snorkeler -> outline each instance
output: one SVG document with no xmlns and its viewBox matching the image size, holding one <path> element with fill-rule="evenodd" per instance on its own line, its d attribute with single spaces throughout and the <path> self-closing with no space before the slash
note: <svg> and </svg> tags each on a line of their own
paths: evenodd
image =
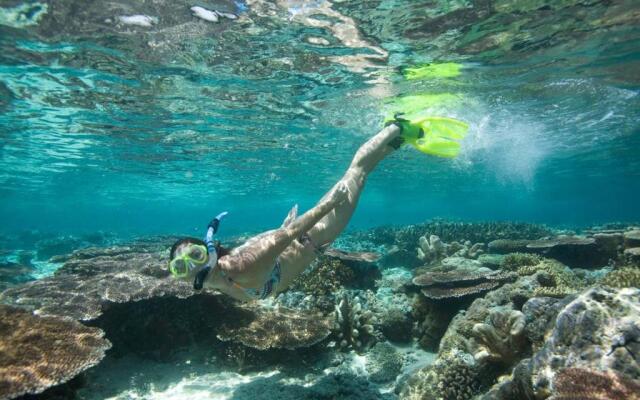
<svg viewBox="0 0 640 400">
<path fill-rule="evenodd" d="M 204 241 L 193 238 L 185 238 L 178 241 L 171 247 L 169 269 L 175 277 L 192 282 L 195 290 L 206 288 L 218 290 L 236 299 L 246 301 L 266 298 L 283 291 L 338 237 L 348 223 L 354 211 L 368 175 L 374 170 L 378 163 L 406 142 L 422 152 L 443 157 L 455 157 L 461 145 L 455 140 L 461 139 L 466 131 L 466 124 L 449 118 L 425 117 L 406 119 L 396 115 L 387 121 L 387 126 L 359 148 L 345 174 L 321 199 L 313 208 L 298 217 L 296 206 L 290 211 L 281 227 L 252 237 L 243 244 L 229 251 L 216 244 L 213 238 L 226 212 L 220 214 L 210 222 Z"/>
</svg>

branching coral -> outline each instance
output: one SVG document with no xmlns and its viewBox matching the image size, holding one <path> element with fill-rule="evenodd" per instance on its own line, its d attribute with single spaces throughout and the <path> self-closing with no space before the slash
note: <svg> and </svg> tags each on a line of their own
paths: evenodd
<svg viewBox="0 0 640 400">
<path fill-rule="evenodd" d="M 640 268 L 630 267 L 625 267 L 610 272 L 606 275 L 602 279 L 601 283 L 608 286 L 617 288 L 632 287 L 640 288 Z"/>
<path fill-rule="evenodd" d="M 480 345 L 474 356 L 479 361 L 485 360 L 510 365 L 519 358 L 526 345 L 526 338 L 524 333 L 525 323 L 525 317 L 522 312 L 510 309 L 499 308 L 495 308 L 490 311 L 489 318 L 489 323 L 483 323 L 475 324 L 472 331 L 476 340 Z"/>
<path fill-rule="evenodd" d="M 603 399 L 612 400 L 636 400 L 640 399 L 640 384 L 613 372 L 606 373 L 582 368 L 566 368 L 558 373 L 554 384 L 555 394 L 548 399 L 551 400 L 599 400 Z"/>
<path fill-rule="evenodd" d="M 351 298 L 348 294 L 344 294 L 342 298 L 335 308 L 334 330 L 339 345 L 341 349 L 346 350 L 351 348 L 357 351 L 365 350 L 377 341 L 379 336 L 374 327 L 376 320 L 373 311 L 363 308 L 361 301 L 358 297 Z"/>
</svg>

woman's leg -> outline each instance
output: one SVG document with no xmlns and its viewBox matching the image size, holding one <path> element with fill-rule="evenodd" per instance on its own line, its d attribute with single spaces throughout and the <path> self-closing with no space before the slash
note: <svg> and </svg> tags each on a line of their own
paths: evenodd
<svg viewBox="0 0 640 400">
<path fill-rule="evenodd" d="M 233 278 L 249 270 L 254 271 L 259 275 L 271 271 L 276 258 L 296 239 L 307 232 L 314 244 L 323 244 L 331 242 L 339 235 L 347 224 L 354 210 L 364 185 L 367 174 L 373 170 L 379 161 L 395 150 L 391 143 L 400 135 L 400 129 L 394 124 L 381 131 L 362 146 L 356 153 L 349 168 L 342 179 L 336 183 L 332 189 L 327 192 L 315 207 L 311 209 L 287 226 L 270 232 L 266 232 L 248 241 L 241 246 L 233 250 L 231 254 L 220 259 L 219 263 L 223 270 Z"/>
<path fill-rule="evenodd" d="M 308 233 L 315 245 L 319 247 L 332 242 L 337 238 L 347 225 L 356 207 L 368 174 L 374 170 L 378 163 L 397 148 L 397 141 L 400 135 L 400 129 L 395 125 L 391 125 L 385 128 L 359 148 L 344 176 L 325 196 L 329 196 L 340 185 L 346 185 L 349 191 L 348 199 L 334 208 L 331 212 L 327 213 Z"/>
</svg>

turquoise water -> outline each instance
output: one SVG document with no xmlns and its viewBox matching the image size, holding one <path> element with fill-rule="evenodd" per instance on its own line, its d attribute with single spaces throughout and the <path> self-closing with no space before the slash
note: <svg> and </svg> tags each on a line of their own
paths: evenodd
<svg viewBox="0 0 640 400">
<path fill-rule="evenodd" d="M 382 126 L 384 99 L 415 93 L 454 94 L 456 101 L 431 107 L 434 114 L 460 118 L 471 125 L 460 156 L 454 161 L 427 157 L 407 148 L 390 157 L 371 175 L 351 228 L 422 221 L 436 217 L 470 220 L 519 220 L 564 225 L 589 225 L 603 222 L 639 220 L 640 168 L 640 48 L 640 8 L 637 1 L 334 1 L 144 1 L 92 2 L 67 0 L 46 2 L 0 1 L 0 228 L 4 234 L 27 229 L 65 233 L 108 231 L 121 235 L 132 233 L 200 233 L 210 218 L 222 209 L 230 211 L 226 235 L 278 226 L 294 202 L 307 209 L 341 176 L 356 148 Z M 459 77 L 407 81 L 401 75 L 402 68 L 429 62 L 458 62 L 464 66 Z M 194 17 L 189 8 L 194 5 L 234 13 L 239 17 L 210 22 Z M 148 19 L 133 25 L 120 17 L 145 14 Z"/>
</svg>

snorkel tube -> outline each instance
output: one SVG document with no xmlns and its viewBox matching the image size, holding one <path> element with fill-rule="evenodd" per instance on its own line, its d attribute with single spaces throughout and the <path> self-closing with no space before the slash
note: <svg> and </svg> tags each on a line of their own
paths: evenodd
<svg viewBox="0 0 640 400">
<path fill-rule="evenodd" d="M 229 213 L 225 211 L 214 217 L 208 225 L 207 233 L 206 233 L 204 241 L 206 245 L 209 258 L 207 265 L 196 275 L 193 285 L 194 290 L 201 290 L 208 274 L 217 264 L 218 256 L 214 240 L 214 235 L 217 233 L 221 220 Z"/>
</svg>

